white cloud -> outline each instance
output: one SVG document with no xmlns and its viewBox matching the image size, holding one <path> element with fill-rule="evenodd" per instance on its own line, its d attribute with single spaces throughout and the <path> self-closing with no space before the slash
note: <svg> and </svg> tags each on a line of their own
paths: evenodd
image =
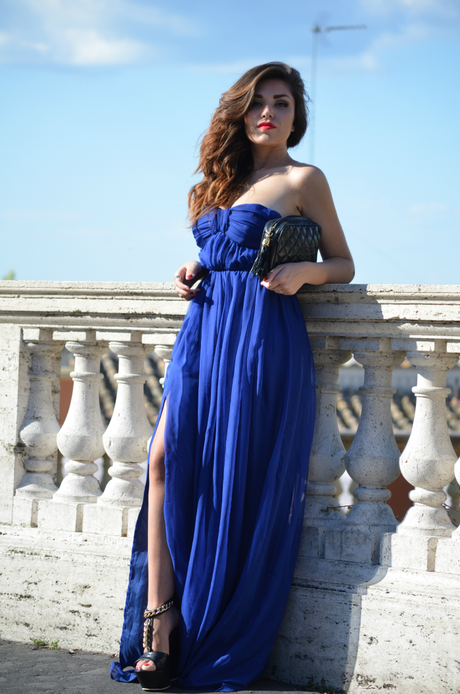
<svg viewBox="0 0 460 694">
<path fill-rule="evenodd" d="M 410 206 L 409 210 L 414 213 L 444 212 L 449 210 L 449 207 L 445 204 L 434 202 L 428 202 L 430 203 L 415 204 Z"/>
<path fill-rule="evenodd" d="M 429 29 L 425 24 L 418 22 L 403 26 L 396 31 L 384 31 L 377 35 L 364 50 L 356 54 L 337 56 L 328 56 L 323 52 L 321 56 L 321 70 L 326 73 L 351 72 L 361 71 L 370 72 L 381 69 L 385 61 L 385 53 L 392 49 L 424 41 L 430 37 Z M 292 59 L 291 65 L 310 67 L 310 59 L 304 56 L 300 56 Z"/>
<path fill-rule="evenodd" d="M 169 13 L 151 4 L 145 5 L 132 0 L 4 0 L 8 29 L 0 37 L 0 62 L 9 63 L 46 62 L 65 65 L 90 66 L 129 64 L 154 58 L 159 52 L 156 48 L 155 43 L 169 35 L 184 36 L 195 36 L 200 33 L 195 22 L 179 14 Z"/>
<path fill-rule="evenodd" d="M 362 7 L 367 11 L 382 15 L 387 15 L 399 11 L 405 12 L 413 16 L 421 17 L 426 16 L 436 16 L 441 18 L 452 17 L 457 17 L 459 13 L 458 1 L 454 0 L 361 0 Z"/>
<path fill-rule="evenodd" d="M 235 74 L 240 75 L 256 65 L 261 64 L 268 61 L 262 59 L 258 60 L 253 58 L 248 58 L 248 59 L 233 61 L 226 63 L 216 63 L 212 62 L 208 63 L 191 63 L 187 64 L 187 68 L 193 71 L 197 70 L 201 72 L 212 72 L 226 74 Z"/>
<path fill-rule="evenodd" d="M 404 25 L 399 31 L 386 31 L 379 35 L 372 44 L 371 50 L 377 51 L 399 46 L 402 46 L 428 39 L 430 34 L 427 26 L 421 23 Z"/>
<path fill-rule="evenodd" d="M 346 55 L 332 57 L 325 55 L 321 55 L 321 71 L 326 73 L 331 72 L 335 73 L 339 72 L 374 71 L 381 67 L 381 62 L 371 46 L 371 48 L 355 55 Z M 201 63 L 187 65 L 187 69 L 226 74 L 240 75 L 255 65 L 267 62 L 265 58 L 258 59 L 253 57 L 248 59 L 224 63 Z M 302 54 L 300 55 L 293 55 L 286 58 L 286 62 L 290 65 L 301 71 L 307 78 L 307 91 L 308 89 L 308 78 L 311 67 L 311 59 L 309 55 Z"/>
<path fill-rule="evenodd" d="M 331 58 L 329 58 L 326 63 L 325 68 L 337 72 L 374 71 L 380 68 L 381 64 L 377 55 L 373 52 L 372 48 L 354 56 L 353 55 Z"/>
<path fill-rule="evenodd" d="M 25 43 L 24 45 L 28 48 L 29 48 L 43 54 L 49 52 L 49 46 L 43 43 Z"/>
<path fill-rule="evenodd" d="M 65 32 L 64 39 L 68 49 L 67 58 L 71 65 L 82 66 L 97 66 L 135 63 L 149 52 L 148 48 L 139 42 L 127 40 L 108 39 L 99 34 L 96 30 L 88 29 L 70 29 Z"/>
<path fill-rule="evenodd" d="M 371 72 L 382 69 L 385 64 L 388 53 L 394 49 L 401 48 L 430 40 L 438 29 L 428 19 L 411 16 L 399 22 L 395 22 L 393 17 L 391 21 L 368 22 L 368 31 L 362 38 L 368 37 L 369 44 L 353 53 L 343 53 L 339 57 L 335 51 L 331 56 L 331 51 L 323 47 L 318 54 L 320 58 L 319 63 L 322 73 Z M 362 0 L 362 4 L 368 8 L 372 7 L 376 12 L 381 6 L 386 11 L 394 10 L 396 5 L 407 5 L 431 8 L 431 0 Z M 311 60 L 308 55 L 293 56 L 288 62 L 301 69 L 310 70 Z"/>
<path fill-rule="evenodd" d="M 110 5 L 110 12 L 136 23 L 164 29 L 175 35 L 190 36 L 197 36 L 201 35 L 198 25 L 194 21 L 187 17 L 176 14 L 167 13 L 158 7 L 137 5 L 132 2 L 127 2 L 124 0 L 115 0 Z"/>
<path fill-rule="evenodd" d="M 325 73 L 329 73 L 365 71 L 367 72 L 379 69 L 381 66 L 377 56 L 369 49 L 355 55 L 328 56 L 322 53 L 320 61 L 321 72 Z M 309 56 L 301 55 L 289 57 L 287 62 L 298 69 L 307 76 L 308 81 L 311 68 L 311 60 Z"/>
</svg>

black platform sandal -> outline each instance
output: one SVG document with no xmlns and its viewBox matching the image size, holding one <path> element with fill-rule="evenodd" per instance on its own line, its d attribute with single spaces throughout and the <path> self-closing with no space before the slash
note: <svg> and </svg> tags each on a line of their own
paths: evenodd
<svg viewBox="0 0 460 694">
<path fill-rule="evenodd" d="M 171 600 L 152 610 L 145 610 L 144 615 L 145 621 L 143 635 L 143 647 L 146 652 L 135 662 L 134 666 L 142 660 L 146 660 L 150 661 L 156 665 L 156 670 L 136 670 L 137 678 L 141 686 L 143 691 L 161 691 L 169 688 L 174 675 L 171 656 L 165 653 L 157 651 L 152 651 L 153 625 L 154 618 L 162 614 L 172 608 L 175 600 Z M 174 631 L 169 639 L 173 636 Z"/>
</svg>

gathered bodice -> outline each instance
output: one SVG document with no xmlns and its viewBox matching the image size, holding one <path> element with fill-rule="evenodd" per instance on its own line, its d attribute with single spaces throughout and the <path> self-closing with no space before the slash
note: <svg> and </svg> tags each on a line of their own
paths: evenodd
<svg viewBox="0 0 460 694">
<path fill-rule="evenodd" d="M 278 212 L 257 203 L 248 203 L 225 209 L 218 208 L 207 213 L 200 218 L 193 227 L 193 233 L 196 241 L 201 250 L 199 256 L 201 264 L 208 269 L 220 271 L 229 270 L 249 270 L 253 263 L 259 247 L 264 226 L 268 220 L 282 217 Z"/>
</svg>

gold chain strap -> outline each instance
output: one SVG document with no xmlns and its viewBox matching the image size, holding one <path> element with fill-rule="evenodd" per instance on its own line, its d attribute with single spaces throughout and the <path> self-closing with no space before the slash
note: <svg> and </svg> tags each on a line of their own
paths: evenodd
<svg viewBox="0 0 460 694">
<path fill-rule="evenodd" d="M 153 627 L 153 618 L 147 618 L 144 623 L 143 634 L 143 651 L 146 652 L 151 651 L 152 647 Z"/>
<path fill-rule="evenodd" d="M 150 651 L 152 647 L 153 627 L 153 622 L 154 618 L 169 610 L 174 605 L 174 601 L 172 598 L 171 600 L 158 607 L 151 610 L 144 610 L 144 619 L 145 619 L 143 631 L 143 646 L 144 652 Z"/>
<path fill-rule="evenodd" d="M 169 610 L 174 604 L 174 599 L 172 599 L 158 607 L 151 610 L 146 609 L 144 612 L 144 619 L 152 618 L 161 614 Z"/>
</svg>

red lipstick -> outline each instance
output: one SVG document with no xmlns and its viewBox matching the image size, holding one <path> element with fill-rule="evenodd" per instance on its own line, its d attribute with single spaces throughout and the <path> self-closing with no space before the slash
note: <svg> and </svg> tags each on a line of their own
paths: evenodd
<svg viewBox="0 0 460 694">
<path fill-rule="evenodd" d="M 265 130 L 274 129 L 277 127 L 272 124 L 272 123 L 268 121 L 263 121 L 265 122 L 261 122 L 257 127 L 262 130 Z"/>
</svg>

